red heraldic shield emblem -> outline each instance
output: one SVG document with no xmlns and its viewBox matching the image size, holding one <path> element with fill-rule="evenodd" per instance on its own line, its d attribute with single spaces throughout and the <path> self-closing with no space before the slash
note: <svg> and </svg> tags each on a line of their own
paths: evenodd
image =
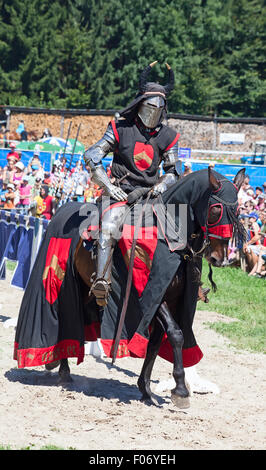
<svg viewBox="0 0 266 470">
<path fill-rule="evenodd" d="M 154 154 L 154 150 L 152 146 L 148 144 L 146 144 L 142 142 L 136 142 L 134 150 L 134 161 L 136 166 L 140 171 L 144 171 L 148 169 L 151 165 L 153 161 Z"/>
<path fill-rule="evenodd" d="M 71 238 L 67 239 L 57 238 L 51 238 L 47 252 L 45 268 L 42 276 L 47 301 L 51 304 L 53 304 L 57 298 L 65 275 L 67 262 L 71 243 Z"/>
</svg>

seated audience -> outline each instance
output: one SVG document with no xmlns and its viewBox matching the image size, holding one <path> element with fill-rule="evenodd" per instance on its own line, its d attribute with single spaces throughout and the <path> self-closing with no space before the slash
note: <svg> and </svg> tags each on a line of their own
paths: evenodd
<svg viewBox="0 0 266 470">
<path fill-rule="evenodd" d="M 13 174 L 13 184 L 16 181 L 22 182 L 22 180 L 24 173 L 25 166 L 24 165 L 22 162 L 17 162 L 15 165 L 15 170 Z"/>
<path fill-rule="evenodd" d="M 8 184 L 7 185 L 7 190 L 4 196 L 5 197 L 4 208 L 5 209 L 14 209 L 15 207 L 14 201 L 16 196 L 15 193 L 15 189 L 14 184 L 10 183 Z"/>
</svg>

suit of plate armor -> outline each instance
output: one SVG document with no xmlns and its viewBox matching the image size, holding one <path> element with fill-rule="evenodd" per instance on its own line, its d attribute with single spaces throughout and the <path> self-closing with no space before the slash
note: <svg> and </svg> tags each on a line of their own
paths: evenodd
<svg viewBox="0 0 266 470">
<path fill-rule="evenodd" d="M 123 119 L 110 122 L 103 137 L 86 151 L 84 157 L 86 163 L 90 168 L 92 181 L 104 189 L 104 193 L 117 203 L 104 212 L 101 223 L 101 228 L 98 241 L 97 258 L 97 269 L 96 278 L 91 289 L 95 296 L 98 305 L 102 306 L 106 305 L 110 286 L 111 270 L 112 264 L 110 260 L 112 249 L 121 236 L 120 228 L 126 211 L 128 207 L 126 203 L 128 195 L 132 190 L 143 187 L 150 188 L 154 197 L 162 193 L 171 185 L 177 181 L 179 175 L 177 170 L 178 154 L 178 142 L 179 134 L 168 126 L 161 124 L 165 116 L 166 104 L 166 96 L 173 87 L 173 73 L 168 65 L 170 80 L 168 85 L 162 86 L 156 83 L 147 82 L 147 75 L 154 63 L 144 69 L 140 82 L 140 92 L 132 103 L 119 114 Z M 114 153 L 112 168 L 112 183 L 103 167 L 102 161 L 110 151 Z M 159 177 L 159 169 L 162 161 L 164 172 L 163 176 Z M 181 161 L 178 165 L 181 169 Z"/>
</svg>

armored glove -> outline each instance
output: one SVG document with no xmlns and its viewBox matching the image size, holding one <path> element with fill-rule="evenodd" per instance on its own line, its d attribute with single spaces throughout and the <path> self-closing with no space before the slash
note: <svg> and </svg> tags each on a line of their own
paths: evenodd
<svg viewBox="0 0 266 470">
<path fill-rule="evenodd" d="M 95 169 L 92 170 L 92 181 L 97 184 L 102 188 L 105 189 L 108 195 L 118 201 L 123 201 L 127 200 L 127 194 L 120 188 L 111 183 L 102 165 L 98 165 Z"/>
<path fill-rule="evenodd" d="M 163 175 L 155 185 L 153 186 L 152 190 L 152 194 L 155 198 L 156 197 L 160 194 L 164 193 L 168 188 L 169 187 L 177 181 L 177 177 L 172 173 L 168 173 L 168 174 Z"/>
</svg>

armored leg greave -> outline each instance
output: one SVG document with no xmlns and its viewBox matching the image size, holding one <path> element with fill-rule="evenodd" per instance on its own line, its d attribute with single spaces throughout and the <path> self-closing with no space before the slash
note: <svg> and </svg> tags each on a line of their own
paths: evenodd
<svg viewBox="0 0 266 470">
<path fill-rule="evenodd" d="M 100 306 L 105 306 L 107 302 L 111 281 L 112 257 L 112 250 L 116 243 L 120 238 L 122 233 L 122 229 L 121 227 L 126 209 L 126 206 L 119 206 L 107 211 L 104 215 L 102 221 L 101 234 L 100 232 L 97 248 L 97 269 L 96 278 L 92 286 L 91 291 L 95 295 L 97 304 Z"/>
</svg>

